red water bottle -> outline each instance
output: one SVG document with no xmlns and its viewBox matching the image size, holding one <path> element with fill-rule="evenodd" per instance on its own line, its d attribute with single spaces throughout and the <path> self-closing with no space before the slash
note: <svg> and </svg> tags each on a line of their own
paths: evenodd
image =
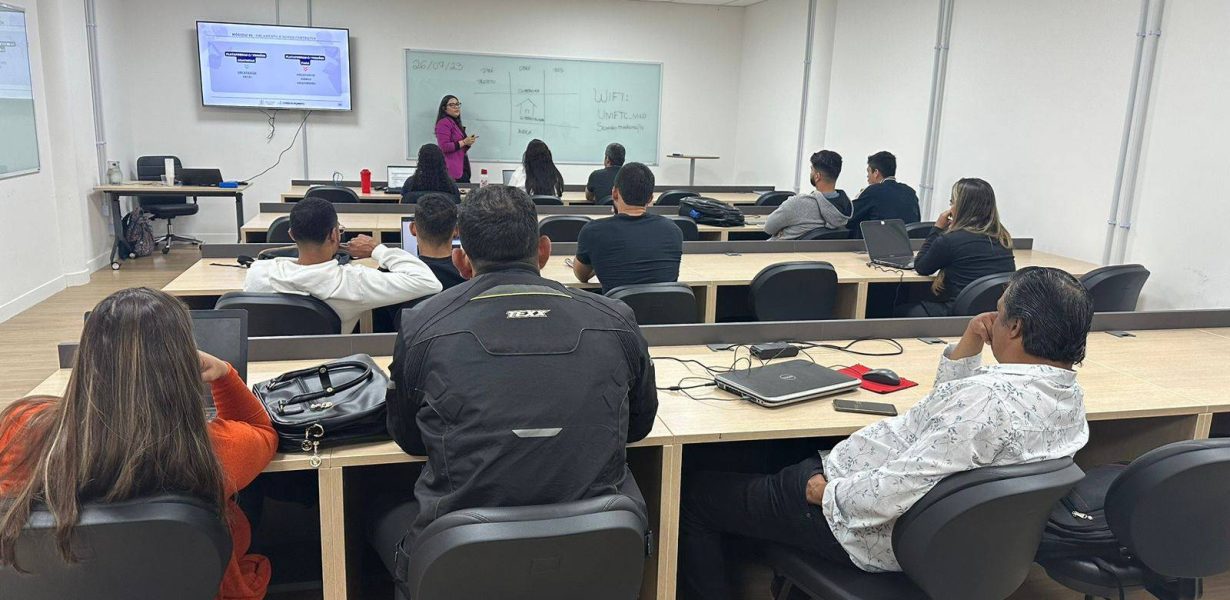
<svg viewBox="0 0 1230 600">
<path fill-rule="evenodd" d="M 372 190 L 371 185 L 371 171 L 368 169 L 362 169 L 360 173 L 361 179 L 361 188 L 363 194 L 370 194 Z"/>
</svg>

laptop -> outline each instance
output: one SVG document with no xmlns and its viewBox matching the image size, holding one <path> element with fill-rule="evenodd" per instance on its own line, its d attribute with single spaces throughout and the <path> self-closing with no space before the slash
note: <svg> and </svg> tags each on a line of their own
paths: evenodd
<svg viewBox="0 0 1230 600">
<path fill-rule="evenodd" d="M 892 219 L 876 221 L 865 221 L 859 224 L 871 263 L 897 269 L 912 269 L 914 265 L 914 255 L 904 223 L 901 219 Z"/>
<path fill-rule="evenodd" d="M 405 166 L 387 165 L 386 184 L 385 192 L 390 193 L 395 193 L 400 194 L 405 181 L 412 177 L 417 168 L 410 166 Z"/>
<path fill-rule="evenodd" d="M 799 359 L 747 369 L 739 369 L 716 376 L 714 380 L 717 388 L 736 394 L 751 402 L 768 407 L 782 406 L 830 395 L 857 388 L 861 383 L 859 379 L 816 364 L 808 360 Z"/>
<path fill-rule="evenodd" d="M 176 178 L 182 185 L 189 186 L 218 186 L 223 180 L 219 169 L 199 168 L 181 168 L 176 171 Z"/>
<path fill-rule="evenodd" d="M 502 171 L 502 179 L 504 185 L 508 185 L 512 179 L 513 175 L 515 174 L 515 170 L 510 170 L 506 169 Z"/>
</svg>

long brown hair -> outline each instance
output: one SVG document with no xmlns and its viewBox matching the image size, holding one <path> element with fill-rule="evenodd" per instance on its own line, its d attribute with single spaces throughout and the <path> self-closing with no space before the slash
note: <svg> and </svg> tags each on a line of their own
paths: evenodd
<svg viewBox="0 0 1230 600">
<path fill-rule="evenodd" d="M 955 215 L 945 232 L 965 231 L 978 235 L 986 236 L 1009 250 L 1013 247 L 1011 235 L 1001 222 L 998 214 L 994 190 L 987 181 L 977 178 L 962 178 L 955 183 L 952 190 L 952 210 Z M 944 290 L 944 274 L 942 270 L 932 284 L 932 292 L 938 296 Z"/>
<path fill-rule="evenodd" d="M 223 475 L 208 434 L 203 406 L 199 359 L 186 306 L 169 295 L 143 287 L 118 291 L 96 305 L 85 325 L 64 398 L 29 398 L 16 403 L 0 414 L 0 423 L 24 423 L 19 431 L 11 432 L 11 443 L 0 449 L 0 480 L 7 488 L 0 498 L 0 564 L 14 564 L 16 541 L 36 502 L 45 505 L 55 518 L 57 546 L 65 560 L 74 561 L 69 545 L 82 503 L 97 501 L 107 503 L 170 492 L 187 494 L 223 506 Z"/>
</svg>

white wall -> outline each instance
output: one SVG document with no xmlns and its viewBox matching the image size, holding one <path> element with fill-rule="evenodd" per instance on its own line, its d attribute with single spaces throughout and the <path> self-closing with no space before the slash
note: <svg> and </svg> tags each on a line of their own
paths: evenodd
<svg viewBox="0 0 1230 600">
<path fill-rule="evenodd" d="M 743 25 L 742 61 L 739 79 L 739 100 L 733 183 L 770 184 L 780 189 L 791 189 L 796 185 L 795 170 L 803 85 L 803 64 L 806 47 L 808 0 L 767 0 L 746 9 Z"/>
<path fill-rule="evenodd" d="M 723 160 L 697 162 L 697 183 L 734 184 L 744 9 L 613 0 L 518 0 L 514 11 L 503 0 L 461 0 L 434 2 L 314 0 L 311 5 L 313 25 L 347 27 L 351 30 L 355 111 L 344 113 L 313 113 L 307 124 L 307 149 L 311 178 L 327 178 L 336 170 L 353 180 L 365 166 L 381 177 L 385 165 L 406 162 L 404 107 L 404 49 L 408 47 L 481 52 L 658 61 L 664 64 L 661 153 L 713 153 Z M 138 154 L 177 154 L 187 166 L 217 166 L 227 178 L 245 178 L 274 163 L 279 152 L 288 146 L 302 113 L 280 112 L 276 137 L 266 144 L 266 117 L 251 109 L 203 108 L 200 102 L 194 31 L 196 19 L 274 23 L 274 0 L 218 0 L 209 4 L 184 0 L 112 0 L 117 22 L 142 22 L 142 28 L 115 26 L 100 30 L 108 53 L 123 55 L 102 65 L 111 156 L 124 160 L 127 174 Z M 248 214 L 254 214 L 260 201 L 275 201 L 292 178 L 303 178 L 302 141 L 245 194 Z M 227 200 L 204 200 L 200 216 L 177 220 L 177 228 L 217 242 L 234 238 L 233 209 Z M 688 161 L 663 158 L 655 171 L 661 184 L 686 183 Z M 306 24 L 306 2 L 282 1 L 282 24 Z M 567 182 L 583 182 L 594 166 L 560 166 Z M 486 167 L 497 173 L 501 165 L 476 163 L 473 171 Z M 783 141 L 793 156 L 792 133 Z M 797 124 L 797 99 L 792 120 Z"/>
<path fill-rule="evenodd" d="M 1157 69 L 1149 111 L 1141 173 L 1128 241 L 1126 262 L 1143 263 L 1152 273 L 1143 294 L 1141 308 L 1227 307 L 1230 303 L 1230 269 L 1226 265 L 1223 228 L 1230 220 L 1230 205 L 1225 194 L 1226 140 L 1230 139 L 1230 70 L 1216 66 L 1230 64 L 1230 47 L 1224 34 L 1230 30 L 1230 4 L 1219 0 L 1187 0 L 1167 3 L 1162 25 Z"/>
</svg>

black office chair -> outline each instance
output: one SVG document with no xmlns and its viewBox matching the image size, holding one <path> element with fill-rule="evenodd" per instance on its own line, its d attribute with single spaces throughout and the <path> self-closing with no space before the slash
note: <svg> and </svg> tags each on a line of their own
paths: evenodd
<svg viewBox="0 0 1230 600">
<path fill-rule="evenodd" d="M 278 216 L 270 225 L 267 230 L 266 243 L 294 243 L 290 235 L 290 221 L 289 216 Z"/>
<path fill-rule="evenodd" d="M 974 316 L 985 312 L 996 311 L 998 302 L 1014 273 L 1009 272 L 989 275 L 981 277 L 968 284 L 957 296 L 954 302 L 951 313 L 952 316 Z"/>
<path fill-rule="evenodd" d="M 1080 278 L 1080 282 L 1089 292 L 1093 299 L 1094 312 L 1126 312 L 1135 311 L 1141 291 L 1150 274 L 1146 268 L 1138 264 L 1127 264 L 1102 267 L 1089 272 Z"/>
<path fill-rule="evenodd" d="M 622 301 L 633 309 L 638 325 L 682 324 L 700 323 L 695 295 L 687 285 L 675 282 L 667 283 L 642 284 L 621 286 L 607 292 L 605 296 Z"/>
<path fill-rule="evenodd" d="M 678 215 L 665 215 L 670 219 L 678 226 L 683 234 L 683 241 L 698 241 L 700 237 L 698 226 L 694 220 L 686 216 Z"/>
<path fill-rule="evenodd" d="M 244 292 L 230 292 L 221 296 L 215 306 L 216 309 L 240 309 L 248 311 L 248 331 L 250 337 L 321 335 L 333 335 L 341 333 L 341 320 L 334 310 L 323 301 L 310 296 L 293 294 Z"/>
<path fill-rule="evenodd" d="M 773 545 L 767 549 L 768 562 L 781 580 L 779 600 L 789 598 L 795 589 L 812 598 L 874 600 L 1000 600 L 1012 594 L 1026 578 L 1052 506 L 1084 475 L 1070 457 L 1011 466 L 980 468 L 947 476 L 894 523 L 891 545 L 904 573 L 872 574 L 851 566 L 827 563 L 795 548 Z"/>
<path fill-rule="evenodd" d="M 754 315 L 758 321 L 780 321 L 825 320 L 832 318 L 837 299 L 838 279 L 835 269 L 830 263 L 819 261 L 799 261 L 774 264 L 761 270 L 750 284 L 750 304 Z"/>
<path fill-rule="evenodd" d="M 162 254 L 167 254 L 175 241 L 199 246 L 203 243 L 200 239 L 174 234 L 172 221 L 177 217 L 194 215 L 198 213 L 200 208 L 195 197 L 177 196 L 170 195 L 166 196 L 137 196 L 139 206 L 155 220 L 165 220 L 167 225 L 166 234 L 155 239 L 155 245 L 162 245 Z M 183 167 L 179 157 L 167 155 L 158 156 L 142 156 L 137 159 L 136 175 L 138 180 L 149 181 L 159 181 L 165 173 L 165 159 L 172 159 L 177 172 Z"/>
<path fill-rule="evenodd" d="M 558 197 L 549 195 L 533 195 L 531 198 L 532 202 L 537 206 L 561 206 L 565 203 Z"/>
<path fill-rule="evenodd" d="M 443 192 L 420 191 L 412 191 L 414 192 L 403 193 L 400 203 L 403 204 L 417 204 L 425 195 L 436 193 L 441 193 Z M 461 199 L 460 195 L 455 195 L 448 193 L 444 193 L 444 195 L 450 197 L 457 204 L 461 204 Z"/>
<path fill-rule="evenodd" d="M 1230 480 L 1230 439 L 1179 441 L 1151 451 L 1134 460 L 1110 485 L 1105 500 L 1105 514 L 1109 527 L 1124 550 L 1121 557 L 1110 559 L 1072 558 L 1041 562 L 1050 578 L 1086 597 L 1120 598 L 1120 590 L 1146 588 L 1159 599 L 1188 600 L 1201 597 L 1203 579 L 1230 570 Z"/>
<path fill-rule="evenodd" d="M 589 217 L 576 215 L 552 215 L 543 218 L 539 224 L 540 235 L 545 235 L 553 242 L 576 242 L 582 228 L 590 221 Z"/>
<path fill-rule="evenodd" d="M 755 203 L 756 206 L 780 206 L 786 200 L 792 196 L 794 192 L 786 191 L 770 191 L 764 193 L 759 196 Z"/>
<path fill-rule="evenodd" d="M 596 205 L 613 205 L 613 198 L 610 194 L 597 200 Z"/>
<path fill-rule="evenodd" d="M 396 595 L 399 600 L 482 600 L 494 598 L 533 598 L 537 600 L 571 600 L 577 598 L 600 600 L 628 600 L 638 597 L 647 549 L 647 526 L 635 502 L 626 496 L 612 495 L 561 504 L 504 508 L 483 508 L 455 511 L 436 519 L 417 536 L 412 557 L 398 567 L 406 582 Z"/>
<path fill-rule="evenodd" d="M 934 226 L 934 221 L 924 221 L 920 222 L 907 224 L 905 228 L 908 236 L 911 239 L 926 239 Z"/>
<path fill-rule="evenodd" d="M 0 567 L 0 589 L 4 598 L 41 599 L 88 598 L 102 600 L 141 598 L 177 598 L 207 600 L 215 597 L 225 569 L 231 559 L 231 542 L 225 522 L 215 510 L 196 498 L 168 495 L 108 504 L 92 503 L 83 506 L 73 534 L 73 550 L 79 562 L 65 563 L 54 541 L 56 522 L 47 509 L 36 509 L 18 539 L 15 550 L 16 563 L 28 573 L 19 573 L 11 566 Z"/>
<path fill-rule="evenodd" d="M 807 232 L 800 237 L 799 240 L 820 240 L 849 239 L 850 231 L 844 228 L 835 229 L 831 229 L 824 227 L 820 227 Z"/>
<path fill-rule="evenodd" d="M 335 204 L 348 203 L 359 203 L 360 199 L 357 193 L 352 189 L 348 187 L 331 185 L 316 185 L 310 187 L 305 194 L 305 198 L 315 197 L 320 198 Z"/>
<path fill-rule="evenodd" d="M 698 192 L 686 190 L 670 190 L 660 194 L 654 204 L 658 206 L 678 206 L 683 198 L 701 196 Z"/>
</svg>

